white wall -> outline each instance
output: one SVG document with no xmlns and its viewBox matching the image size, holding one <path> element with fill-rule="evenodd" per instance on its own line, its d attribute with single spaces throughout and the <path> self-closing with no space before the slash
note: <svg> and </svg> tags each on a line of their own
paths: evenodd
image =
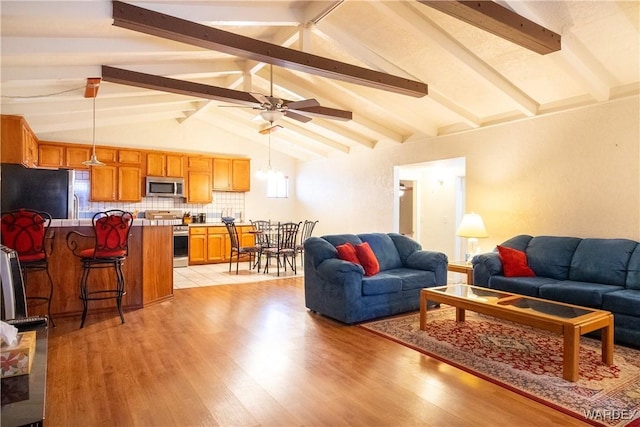
<svg viewBox="0 0 640 427">
<path fill-rule="evenodd" d="M 474 211 L 482 215 L 490 237 L 480 242 L 483 250 L 487 250 L 516 234 L 524 233 L 592 237 L 619 237 L 640 240 L 640 167 L 639 96 L 583 108 L 447 136 L 426 139 L 325 160 L 311 161 L 298 166 L 298 217 L 310 216 L 320 220 L 314 235 L 348 232 L 392 231 L 395 227 L 393 214 L 394 194 L 394 166 L 444 159 L 464 157 L 466 162 L 466 212 Z"/>
</svg>

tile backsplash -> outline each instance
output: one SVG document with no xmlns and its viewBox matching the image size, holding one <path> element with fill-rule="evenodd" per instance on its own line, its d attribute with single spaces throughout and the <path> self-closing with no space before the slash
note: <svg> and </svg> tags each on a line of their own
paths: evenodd
<svg viewBox="0 0 640 427">
<path fill-rule="evenodd" d="M 90 218 L 97 212 L 109 209 L 120 209 L 132 212 L 138 211 L 139 216 L 143 216 L 146 210 L 180 210 L 184 212 L 190 212 L 192 215 L 201 213 L 205 213 L 207 218 L 207 222 L 221 222 L 221 216 L 233 216 L 239 223 L 245 219 L 245 193 L 221 192 L 213 192 L 213 202 L 209 204 L 195 204 L 185 203 L 185 199 L 176 198 L 152 197 L 143 197 L 141 202 L 85 202 L 81 201 L 80 205 L 79 218 Z"/>
</svg>

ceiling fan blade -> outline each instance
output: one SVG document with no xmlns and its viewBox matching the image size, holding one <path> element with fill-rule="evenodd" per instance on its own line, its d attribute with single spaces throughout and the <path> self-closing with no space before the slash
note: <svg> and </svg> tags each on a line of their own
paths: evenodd
<svg viewBox="0 0 640 427">
<path fill-rule="evenodd" d="M 258 93 L 249 92 L 249 94 L 255 98 L 256 100 L 262 104 L 264 104 L 271 105 L 271 104 L 267 97 L 262 94 Z"/>
<path fill-rule="evenodd" d="M 284 110 L 285 117 L 293 119 L 301 122 L 304 123 L 311 121 L 312 119 L 296 112 L 290 110 L 286 110 L 285 112 Z"/>
<path fill-rule="evenodd" d="M 341 110 L 327 107 L 320 106 L 316 106 L 318 107 L 299 108 L 295 110 L 299 112 L 310 116 L 328 119 L 332 119 L 336 120 L 347 121 L 352 120 L 352 111 Z"/>
<path fill-rule="evenodd" d="M 292 109 L 299 109 L 313 107 L 319 107 L 320 103 L 315 99 L 311 98 L 312 99 L 308 99 L 297 101 L 285 102 L 284 104 L 287 108 Z"/>
</svg>

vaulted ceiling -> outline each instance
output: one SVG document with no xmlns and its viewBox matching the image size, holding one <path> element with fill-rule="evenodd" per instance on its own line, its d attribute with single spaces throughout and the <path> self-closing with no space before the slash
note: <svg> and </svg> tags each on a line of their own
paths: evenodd
<svg viewBox="0 0 640 427">
<path fill-rule="evenodd" d="M 468 130 L 640 94 L 640 1 L 502 1 L 498 4 L 562 37 L 561 50 L 540 54 L 418 1 L 242 1 L 126 1 L 132 5 L 265 42 L 428 85 L 428 96 L 412 96 L 301 71 L 282 63 L 273 65 L 273 95 L 292 101 L 314 98 L 324 107 L 353 112 L 350 122 L 316 117 L 305 123 L 285 117 L 276 122 L 283 127 L 272 137 L 288 141 L 286 153 L 302 160 L 350 152 Z M 92 103 L 84 97 L 86 78 L 102 76 L 104 66 L 228 89 L 269 95 L 271 88 L 268 63 L 114 25 L 112 1 L 4 1 L 0 3 L 1 25 L 1 114 L 23 114 L 39 137 L 92 128 Z M 167 120 L 183 124 L 196 119 L 251 141 L 267 123 L 257 115 L 259 111 L 226 101 L 102 80 L 96 100 L 98 126 L 125 126 L 131 123 L 150 123 Z"/>
</svg>

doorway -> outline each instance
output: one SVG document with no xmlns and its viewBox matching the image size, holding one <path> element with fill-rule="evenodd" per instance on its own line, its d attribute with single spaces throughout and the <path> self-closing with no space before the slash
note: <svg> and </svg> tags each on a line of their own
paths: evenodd
<svg viewBox="0 0 640 427">
<path fill-rule="evenodd" d="M 425 249 L 443 252 L 452 260 L 460 259 L 460 252 L 463 246 L 460 238 L 455 235 L 455 231 L 465 211 L 465 158 L 453 158 L 449 159 L 399 166 L 397 168 L 397 184 L 399 189 L 397 207 L 397 229 L 400 234 L 404 234 L 419 242 Z M 404 185 L 404 193 L 400 195 Z"/>
</svg>

